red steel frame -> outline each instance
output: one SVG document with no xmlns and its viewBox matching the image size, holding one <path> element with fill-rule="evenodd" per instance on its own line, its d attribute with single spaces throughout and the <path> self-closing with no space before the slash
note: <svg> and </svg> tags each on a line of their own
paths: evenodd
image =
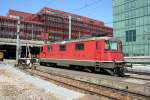
<svg viewBox="0 0 150 100">
<path fill-rule="evenodd" d="M 105 26 L 104 22 L 95 20 L 85 17 L 69 13 L 45 7 L 35 14 L 34 14 L 23 12 L 13 10 L 9 10 L 9 12 L 7 16 L 0 16 L 0 37 L 3 38 L 16 38 L 16 33 L 17 17 L 21 18 L 21 27 L 20 38 L 22 39 L 26 39 L 45 40 L 53 41 L 56 40 L 61 40 L 68 39 L 69 23 L 69 21 L 68 16 L 72 16 L 72 38 L 78 38 L 79 36 L 83 37 L 84 36 L 103 35 L 108 36 L 113 36 L 112 28 Z"/>
</svg>

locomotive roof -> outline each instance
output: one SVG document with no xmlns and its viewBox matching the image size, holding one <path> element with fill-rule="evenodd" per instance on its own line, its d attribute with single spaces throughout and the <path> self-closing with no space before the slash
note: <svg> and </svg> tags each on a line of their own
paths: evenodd
<svg viewBox="0 0 150 100">
<path fill-rule="evenodd" d="M 62 41 L 47 43 L 50 44 L 65 44 L 71 42 L 81 42 L 93 40 L 98 40 L 102 39 L 107 40 L 112 39 L 112 37 L 93 37 L 91 38 L 85 38 L 73 40 Z"/>
</svg>

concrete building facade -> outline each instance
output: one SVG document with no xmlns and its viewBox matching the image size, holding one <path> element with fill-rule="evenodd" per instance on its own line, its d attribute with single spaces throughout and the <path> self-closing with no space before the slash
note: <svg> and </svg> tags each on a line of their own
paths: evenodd
<svg viewBox="0 0 150 100">
<path fill-rule="evenodd" d="M 113 25 L 114 37 L 118 38 L 122 40 L 123 46 L 124 55 L 127 56 L 150 56 L 150 0 L 113 0 L 113 5 L 112 3 L 113 9 Z"/>
</svg>

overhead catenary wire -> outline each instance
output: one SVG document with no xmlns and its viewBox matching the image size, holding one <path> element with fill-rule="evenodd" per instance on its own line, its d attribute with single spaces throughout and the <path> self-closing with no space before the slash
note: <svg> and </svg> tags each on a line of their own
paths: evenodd
<svg viewBox="0 0 150 100">
<path fill-rule="evenodd" d="M 109 21 L 104 23 L 106 24 L 104 25 L 111 25 L 115 22 L 113 21 Z M 92 9 L 95 9 L 99 7 L 100 6 L 96 6 Z M 85 1 L 85 5 L 87 5 L 87 1 L 86 3 L 87 0 Z M 95 12 L 90 12 L 90 14 L 93 13 Z M 89 12 L 88 11 L 88 13 L 89 13 Z"/>
<path fill-rule="evenodd" d="M 90 3 L 87 3 L 87 1 L 85 1 L 85 5 L 81 7 L 71 11 L 72 12 L 77 12 L 89 7 L 96 5 L 99 3 L 100 3 L 104 0 L 97 0 Z M 114 23 L 113 22 L 106 22 L 105 25 L 109 25 Z M 96 6 L 95 8 L 97 8 Z"/>
<path fill-rule="evenodd" d="M 104 0 L 97 0 L 95 1 L 90 3 L 86 3 L 85 5 L 81 7 L 71 11 L 72 12 L 76 12 L 89 7 L 99 3 L 103 1 Z"/>
</svg>

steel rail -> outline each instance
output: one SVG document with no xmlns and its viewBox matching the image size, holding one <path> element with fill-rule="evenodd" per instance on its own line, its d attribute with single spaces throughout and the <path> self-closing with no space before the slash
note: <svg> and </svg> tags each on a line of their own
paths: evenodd
<svg viewBox="0 0 150 100">
<path fill-rule="evenodd" d="M 80 89 L 86 91 L 90 92 L 90 93 L 99 95 L 107 97 L 112 99 L 119 100 L 134 100 L 135 98 L 141 100 L 141 99 L 143 100 L 147 100 L 150 96 L 145 95 L 136 93 L 130 92 L 126 90 L 122 90 L 109 87 L 99 85 L 83 81 L 79 80 L 76 80 L 72 78 L 66 76 L 55 74 L 57 73 L 48 72 L 42 71 L 38 69 L 39 70 L 26 70 L 31 73 L 39 76 L 44 78 L 45 79 L 51 80 L 68 85 L 72 87 Z"/>
</svg>

